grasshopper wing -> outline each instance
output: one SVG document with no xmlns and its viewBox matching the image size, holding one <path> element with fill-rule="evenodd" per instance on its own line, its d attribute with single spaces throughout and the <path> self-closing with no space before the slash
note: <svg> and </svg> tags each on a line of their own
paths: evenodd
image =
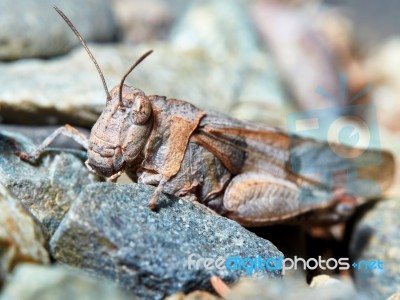
<svg viewBox="0 0 400 300">
<path fill-rule="evenodd" d="M 349 196 L 360 202 L 379 196 L 386 189 L 390 186 L 394 175 L 394 157 L 386 151 L 372 150 L 363 150 L 340 145 L 334 145 L 324 142 L 288 134 L 276 128 L 249 122 L 243 122 L 218 113 L 207 113 L 192 136 L 193 141 L 203 146 L 221 160 L 225 167 L 235 176 L 226 190 L 224 197 L 224 205 L 231 217 L 242 220 L 242 223 L 258 223 L 262 224 L 279 221 L 316 209 L 324 209 L 337 204 L 338 199 Z"/>
</svg>

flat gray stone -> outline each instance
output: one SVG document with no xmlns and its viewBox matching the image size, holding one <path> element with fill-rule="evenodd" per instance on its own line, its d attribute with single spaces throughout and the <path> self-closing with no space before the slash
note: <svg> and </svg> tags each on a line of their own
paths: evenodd
<svg viewBox="0 0 400 300">
<path fill-rule="evenodd" d="M 245 271 L 221 269 L 208 270 L 202 266 L 189 268 L 188 259 L 192 253 L 204 258 L 255 257 L 259 256 L 267 258 L 283 256 L 281 252 L 268 241 L 254 235 L 235 222 L 210 212 L 202 206 L 174 197 L 159 196 L 158 212 L 153 212 L 147 207 L 154 190 L 153 187 L 138 184 L 120 185 L 109 183 L 99 183 L 87 186 L 72 205 L 50 242 L 51 253 L 58 262 L 74 266 L 113 280 L 119 285 L 146 299 L 159 299 L 180 291 L 185 292 L 196 290 L 212 290 L 209 281 L 213 273 L 229 283 L 245 275 Z M 250 276 L 259 277 L 280 277 L 280 270 L 256 270 Z"/>
<path fill-rule="evenodd" d="M 15 272 L 6 285 L 3 292 L 0 296 L 0 300 L 8 300 L 12 299 L 19 300 L 66 300 L 70 299 L 89 300 L 132 300 L 136 299 L 133 295 L 129 295 L 116 287 L 112 282 L 91 278 L 82 273 L 59 266 L 46 267 L 42 266 L 27 264 L 23 264 L 18 267 Z"/>
<path fill-rule="evenodd" d="M 50 235 L 54 232 L 64 215 L 85 185 L 98 181 L 98 178 L 89 172 L 84 164 L 86 157 L 86 153 L 78 150 L 61 151 L 57 150 L 50 150 L 44 153 L 35 166 L 20 159 L 16 154 L 22 151 L 29 152 L 37 147 L 26 137 L 8 132 L 0 132 L 0 179 L 0 183 L 10 190 L 39 221 Z"/>
<path fill-rule="evenodd" d="M 0 286 L 14 267 L 20 263 L 29 261 L 44 264 L 49 263 L 49 255 L 46 249 L 46 242 L 45 237 L 39 224 L 29 212 L 25 208 L 19 200 L 9 193 L 1 183 L 0 186 Z"/>
<path fill-rule="evenodd" d="M 111 8 L 107 0 L 94 1 L 86 1 L 72 0 L 68 1 L 54 0 L 26 0 L 22 1 L 2 0 L 0 3 L 0 9 L 2 16 L 0 19 L 0 28 L 2 28 L 0 35 L 0 60 L 10 60 L 29 57 L 48 57 L 63 54 L 79 43 L 75 36 L 62 19 L 52 7 L 56 5 L 69 17 L 75 26 L 85 38 L 90 41 L 111 41 L 115 34 L 116 27 Z"/>
</svg>

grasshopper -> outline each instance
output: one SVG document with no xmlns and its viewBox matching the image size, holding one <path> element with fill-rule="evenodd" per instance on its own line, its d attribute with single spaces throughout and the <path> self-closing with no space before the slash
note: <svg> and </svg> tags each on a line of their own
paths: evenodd
<svg viewBox="0 0 400 300">
<path fill-rule="evenodd" d="M 88 158 L 85 164 L 91 171 L 104 176 L 114 182 L 124 172 L 136 182 L 157 187 L 149 204 L 150 209 L 156 209 L 158 195 L 162 192 L 202 203 L 218 213 L 248 226 L 261 226 L 293 219 L 306 219 L 310 222 L 337 222 L 349 216 L 356 206 L 366 200 L 377 196 L 390 185 L 393 178 L 394 168 L 393 155 L 384 151 L 365 150 L 366 160 L 381 156 L 381 165 L 355 167 L 348 158 L 361 149 L 334 144 L 336 151 L 347 155 L 332 155 L 331 146 L 327 143 L 288 134 L 280 129 L 259 124 L 241 121 L 220 113 L 202 110 L 187 102 L 155 95 L 149 96 L 139 89 L 124 84 L 126 77 L 153 51 L 148 51 L 137 60 L 123 77 L 120 83 L 109 91 L 100 68 L 81 35 L 62 11 L 54 7 L 76 35 L 95 65 L 102 81 L 107 98 L 106 107 L 93 127 L 89 138 L 67 124 L 50 135 L 33 153 L 20 153 L 21 159 L 34 161 L 42 154 L 56 136 L 62 134 L 70 137 L 87 149 Z M 333 186 L 329 183 L 335 176 L 324 176 L 331 173 L 351 183 Z M 379 185 L 379 193 L 371 191 L 369 181 Z"/>
</svg>

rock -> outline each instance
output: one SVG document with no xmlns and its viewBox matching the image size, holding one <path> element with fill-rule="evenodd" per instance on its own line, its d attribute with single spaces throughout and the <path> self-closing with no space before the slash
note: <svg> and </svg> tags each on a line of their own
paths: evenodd
<svg viewBox="0 0 400 300">
<path fill-rule="evenodd" d="M 338 63 L 335 59 L 335 54 L 320 32 L 315 29 L 317 7 L 314 9 L 295 7 L 281 1 L 252 1 L 251 6 L 251 13 L 262 38 L 271 51 L 292 93 L 292 99 L 296 99 L 297 106 L 305 113 L 325 109 L 333 115 L 339 116 L 346 111 L 343 107 L 342 102 L 348 99 L 342 99 L 341 93 L 343 86 L 339 79 L 339 72 Z"/>
<path fill-rule="evenodd" d="M 14 197 L 0 183 L 0 287 L 3 281 L 16 265 L 23 262 L 49 263 L 49 256 L 47 250 L 45 249 L 46 245 L 45 238 L 39 224 L 34 219 L 24 207 L 19 200 Z"/>
<path fill-rule="evenodd" d="M 392 134 L 400 131 L 399 121 L 398 123 L 399 108 L 397 105 L 397 96 L 400 90 L 400 75 L 395 71 L 400 65 L 400 60 L 397 54 L 400 49 L 400 38 L 389 39 L 386 43 L 381 44 L 377 50 L 366 59 L 366 71 L 375 88 L 372 91 L 373 100 L 377 110 L 378 115 L 383 117 L 379 119 L 380 124 L 379 125 L 390 130 Z"/>
<path fill-rule="evenodd" d="M 341 281 L 337 279 L 327 275 L 320 275 L 313 277 L 313 278 L 310 284 L 311 289 L 312 288 L 317 288 L 331 286 L 337 286 L 341 284 Z"/>
<path fill-rule="evenodd" d="M 300 276 L 296 277 L 291 277 L 266 281 L 267 280 L 254 280 L 248 279 L 242 280 L 232 288 L 231 292 L 225 297 L 228 300 L 279 300 L 283 299 L 287 300 L 304 299 L 317 300 L 321 299 L 332 300 L 341 299 L 346 300 L 365 299 L 362 295 L 358 295 L 350 284 L 338 281 L 340 283 L 316 288 L 311 288 L 306 284 L 306 280 Z"/>
<path fill-rule="evenodd" d="M 181 49 L 204 49 L 213 59 L 221 61 L 235 57 L 238 61 L 231 61 L 230 67 L 241 68 L 244 63 L 248 63 L 257 49 L 257 38 L 255 34 L 248 15 L 244 1 L 240 0 L 222 0 L 217 2 L 210 0 L 195 0 L 191 4 L 182 20 L 176 24 L 171 33 L 171 43 Z M 239 79 L 241 74 L 230 74 Z"/>
<path fill-rule="evenodd" d="M 398 95 L 400 92 L 400 76 L 396 71 L 400 66 L 400 60 L 398 56 L 400 49 L 400 38 L 392 38 L 380 45 L 368 58 L 366 62 L 366 69 L 373 87 L 372 96 L 376 110 L 378 124 L 374 126 L 379 128 L 379 132 L 382 148 L 392 151 L 396 156 L 396 165 L 398 171 L 400 167 L 400 128 L 398 118 L 400 112 L 398 104 Z M 396 176 L 394 182 L 390 191 L 390 195 L 400 195 L 400 172 L 396 172 Z"/>
<path fill-rule="evenodd" d="M 399 300 L 400 298 L 400 293 L 395 293 L 397 294 L 394 294 L 387 299 L 388 300 Z"/>
<path fill-rule="evenodd" d="M 52 300 L 56 299 L 105 300 L 111 299 L 116 300 L 135 300 L 134 296 L 130 295 L 119 289 L 111 282 L 104 280 L 91 278 L 79 272 L 68 269 L 58 266 L 47 267 L 28 264 L 18 266 L 14 274 L 5 287 L 2 295 L 0 295 L 0 300 L 20 299 L 29 300 Z"/>
<path fill-rule="evenodd" d="M 20 1 L 4 0 L 0 2 L 0 9 L 2 16 L 0 23 L 2 30 L 0 34 L 0 60 L 10 60 L 29 57 L 48 57 L 63 54 L 79 43 L 75 36 L 58 14 L 54 11 L 53 6 L 56 5 L 69 17 L 75 26 L 85 38 L 90 41 L 112 41 L 116 27 L 111 9 L 107 0 L 95 1 L 97 2 L 88 1 L 82 2 L 78 0 L 69 1 L 53 0 L 34 0 Z M 20 17 L 24 15 L 30 17 Z"/>
<path fill-rule="evenodd" d="M 400 8 L 400 3 L 396 1 L 386 0 L 379 1 L 379 3 L 373 0 L 352 0 L 344 2 L 333 0 L 323 0 L 324 4 L 330 5 L 336 9 L 344 11 L 351 20 L 356 34 L 358 47 L 365 51 L 366 50 L 374 50 L 376 46 L 386 42 L 390 38 L 398 35 L 398 29 L 400 25 L 399 19 L 397 13 Z"/>
<path fill-rule="evenodd" d="M 169 42 L 150 43 L 133 46 L 117 44 L 111 45 L 89 45 L 103 72 L 110 89 L 119 83 L 123 75 L 138 57 L 150 48 L 156 50 L 127 79 L 126 83 L 141 89 L 148 95 L 155 94 L 188 101 L 201 108 L 219 111 L 243 118 L 267 122 L 278 120 L 282 121 L 286 107 L 284 103 L 285 93 L 276 68 L 268 52 L 259 48 L 256 37 L 240 2 L 225 1 L 198 1 L 192 5 L 184 19 L 175 26 Z M 76 51 L 61 58 L 44 61 L 35 59 L 0 64 L 0 81 L 3 87 L 0 91 L 1 118 L 3 122 L 36 125 L 71 124 L 86 127 L 92 126 L 104 108 L 106 98 L 100 79 L 92 62 L 80 46 Z M 205 27 L 201 18 L 204 14 L 209 22 Z M 229 23 L 233 28 L 223 24 L 232 19 L 237 20 Z M 190 43 L 185 39 L 191 36 Z M 209 32 L 216 32 L 212 37 Z"/>
<path fill-rule="evenodd" d="M 276 258 L 283 255 L 271 243 L 252 234 L 235 222 L 212 213 L 201 205 L 173 197 L 159 196 L 158 212 L 153 212 L 147 206 L 154 191 L 153 187 L 138 184 L 120 185 L 108 183 L 100 183 L 87 186 L 73 204 L 50 241 L 51 253 L 58 262 L 74 266 L 113 280 L 121 286 L 146 299 L 159 299 L 177 292 L 189 292 L 195 290 L 211 290 L 210 275 L 216 275 L 230 283 L 246 273 L 239 270 L 227 270 L 226 266 L 221 269 L 202 267 L 202 261 L 196 266 L 199 258 L 219 258 L 222 263 L 229 257 L 249 257 Z M 247 273 L 255 277 L 275 277 L 280 275 L 280 270 L 257 270 Z"/>
<path fill-rule="evenodd" d="M 179 293 L 165 298 L 165 300 L 217 300 L 222 299 L 204 291 L 195 291 L 186 295 L 183 293 Z"/>
<path fill-rule="evenodd" d="M 247 9 L 247 2 L 240 0 L 227 0 L 217 1 L 208 0 L 204 1 L 194 1 L 182 21 L 177 23 L 171 34 L 171 41 L 178 49 L 189 50 L 202 49 L 216 65 L 211 68 L 205 65 L 203 73 L 209 76 L 194 75 L 205 80 L 205 84 L 196 85 L 192 83 L 191 86 L 196 89 L 201 86 L 204 90 L 200 107 L 209 108 L 223 112 L 229 112 L 234 116 L 244 119 L 265 122 L 272 122 L 277 121 L 275 125 L 284 124 L 284 112 L 292 107 L 284 102 L 288 95 L 281 81 L 277 66 L 274 62 L 271 54 L 267 49 L 260 47 L 258 37 L 252 24 Z M 209 103 L 219 102 L 220 107 L 203 107 Z M 217 86 L 212 86 L 213 81 Z"/>
<path fill-rule="evenodd" d="M 82 151 L 73 150 L 61 152 L 56 150 L 52 151 L 50 150 L 44 153 L 36 166 L 20 160 L 16 153 L 23 151 L 29 152 L 35 149 L 35 145 L 24 136 L 5 132 L 0 132 L 0 151 L 2 154 L 0 161 L 0 183 L 7 187 L 41 223 L 50 235 L 54 232 L 67 210 L 83 188 L 87 184 L 98 181 L 98 178 L 89 172 L 83 162 L 86 158 L 86 153 Z"/>
<path fill-rule="evenodd" d="M 270 124 L 283 128 L 286 126 L 286 117 L 287 113 L 294 110 L 293 106 L 287 101 L 289 96 L 283 85 L 279 78 L 280 74 L 274 61 L 269 54 L 260 50 L 253 55 L 251 62 L 248 63 L 247 69 L 242 79 L 237 98 L 231 97 L 235 100 L 230 109 L 229 114 L 234 117 L 244 120 L 248 120 L 253 121 Z"/>
<path fill-rule="evenodd" d="M 68 123 L 87 127 L 92 126 L 105 106 L 105 93 L 102 87 L 100 79 L 91 61 L 83 49 L 79 49 L 69 55 L 58 60 L 40 61 L 32 60 L 0 65 L 0 80 L 5 88 L 0 90 L 1 117 L 3 122 L 34 125 L 50 124 L 63 124 Z M 147 94 L 159 94 L 173 98 L 184 99 L 202 107 L 226 112 L 229 108 L 231 93 L 230 88 L 225 89 L 217 83 L 227 75 L 227 70 L 221 68 L 216 62 L 210 61 L 208 56 L 201 50 L 194 50 L 179 54 L 174 47 L 151 45 L 156 51 L 127 79 L 127 83 L 141 89 Z M 129 46 L 111 46 L 89 45 L 92 50 L 105 74 L 110 89 L 119 82 L 126 70 L 138 56 L 150 47 L 139 49 Z M 214 77 L 204 77 L 203 74 L 213 70 Z"/>
<path fill-rule="evenodd" d="M 400 207 L 400 202 L 398 198 L 392 198 L 387 200 L 379 202 L 374 208 L 366 213 L 358 223 L 354 230 L 350 246 L 350 252 L 355 261 L 359 265 L 354 268 L 354 274 L 356 286 L 359 290 L 365 291 L 371 299 L 384 299 L 398 291 L 398 287 L 400 283 L 400 233 L 398 229 L 400 225 L 398 214 Z M 361 260 L 368 262 L 375 260 L 374 265 L 367 268 L 366 263 Z M 380 260 L 381 266 L 378 265 Z"/>
<path fill-rule="evenodd" d="M 93 125 L 104 108 L 106 99 L 100 79 L 92 62 L 83 49 L 79 49 L 69 55 L 57 60 L 51 60 L 44 62 L 35 60 L 21 61 L 9 64 L 0 64 L 0 81 L 6 89 L 0 89 L 0 102 L 2 109 L 1 116 L 4 122 L 24 124 L 63 124 L 68 123 L 88 127 Z M 203 74 L 211 69 L 215 70 L 215 75 L 220 79 L 224 77 L 226 71 L 213 62 L 200 50 L 195 50 L 184 53 L 177 53 L 176 49 L 166 46 L 151 45 L 157 51 L 142 63 L 127 80 L 127 84 L 138 87 L 148 94 L 159 94 L 171 97 L 185 99 L 195 104 L 203 103 L 202 108 L 212 107 L 218 110 L 227 110 L 227 95 L 220 96 L 226 92 L 217 85 L 215 79 L 204 78 Z M 126 70 L 149 46 L 141 48 L 130 46 L 111 46 L 89 45 L 106 77 L 110 89 L 115 85 L 119 83 Z M 204 101 L 211 96 L 222 101 Z"/>
<path fill-rule="evenodd" d="M 177 0 L 149 0 L 145 2 L 138 0 L 112 0 L 112 6 L 116 16 L 116 19 L 119 25 L 121 33 L 121 37 L 123 41 L 140 45 L 140 44 L 154 40 L 164 40 L 169 36 L 170 30 L 173 24 L 183 13 L 187 5 L 187 1 Z"/>
</svg>

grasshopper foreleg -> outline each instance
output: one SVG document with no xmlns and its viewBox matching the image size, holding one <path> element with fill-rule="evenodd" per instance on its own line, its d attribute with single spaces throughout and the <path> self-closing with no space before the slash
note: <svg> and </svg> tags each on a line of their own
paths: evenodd
<svg viewBox="0 0 400 300">
<path fill-rule="evenodd" d="M 48 147 L 57 136 L 63 135 L 71 138 L 87 150 L 89 142 L 87 137 L 82 133 L 73 127 L 68 124 L 62 127 L 61 127 L 56 130 L 43 141 L 41 145 L 31 153 L 27 153 L 23 152 L 19 153 L 19 157 L 24 160 L 35 162 L 40 156 Z"/>
</svg>

